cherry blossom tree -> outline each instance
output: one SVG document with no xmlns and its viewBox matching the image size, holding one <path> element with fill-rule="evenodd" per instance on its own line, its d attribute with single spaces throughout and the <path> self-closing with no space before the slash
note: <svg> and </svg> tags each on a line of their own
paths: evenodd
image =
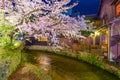
<svg viewBox="0 0 120 80">
<path fill-rule="evenodd" d="M 0 5 L 4 5 L 6 6 L 0 6 L 1 10 L 5 11 L 5 21 L 8 22 L 4 24 L 8 24 L 7 23 L 14 25 L 17 30 L 18 28 L 18 32 L 24 32 L 26 35 L 26 37 L 34 36 L 36 38 L 39 36 L 37 35 L 46 36 L 48 39 L 49 43 L 55 46 L 55 45 L 59 44 L 59 40 L 58 36 L 63 35 L 61 36 L 68 37 L 77 37 L 77 35 L 80 35 L 79 30 L 87 30 L 87 26 L 86 21 L 82 15 L 82 17 L 78 16 L 77 18 L 71 17 L 62 13 L 63 12 L 67 12 L 68 9 L 72 8 L 78 4 L 79 3 L 73 3 L 73 4 L 68 6 L 68 4 L 72 1 L 70 0 L 35 0 L 0 0 Z M 4 1 L 4 4 L 3 3 Z"/>
</svg>

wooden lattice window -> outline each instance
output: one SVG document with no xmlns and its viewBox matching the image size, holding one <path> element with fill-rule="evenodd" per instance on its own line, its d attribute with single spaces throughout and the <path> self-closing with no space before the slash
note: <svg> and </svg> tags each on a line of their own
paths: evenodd
<svg viewBox="0 0 120 80">
<path fill-rule="evenodd" d="M 116 6 L 116 16 L 119 16 L 120 14 L 120 1 Z"/>
</svg>

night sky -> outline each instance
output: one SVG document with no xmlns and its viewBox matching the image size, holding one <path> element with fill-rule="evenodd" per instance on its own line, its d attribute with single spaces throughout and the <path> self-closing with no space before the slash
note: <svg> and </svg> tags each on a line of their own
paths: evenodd
<svg viewBox="0 0 120 80">
<path fill-rule="evenodd" d="M 88 15 L 93 14 L 97 14 L 99 6 L 100 0 L 72 0 L 72 3 L 76 1 L 80 2 L 79 3 L 77 6 L 72 9 L 72 15 L 78 15 L 76 14 L 83 15 Z"/>
</svg>

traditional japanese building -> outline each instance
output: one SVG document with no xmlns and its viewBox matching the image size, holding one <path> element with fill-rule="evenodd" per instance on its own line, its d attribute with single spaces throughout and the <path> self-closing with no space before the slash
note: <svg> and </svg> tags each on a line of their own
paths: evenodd
<svg viewBox="0 0 120 80">
<path fill-rule="evenodd" d="M 110 61 L 116 61 L 120 60 L 120 0 L 101 0 L 101 1 L 98 14 L 99 18 L 102 22 L 103 23 L 102 27 L 105 28 L 107 28 L 106 33 L 106 37 L 108 49 L 108 53 L 107 55 L 109 56 L 107 56 Z"/>
</svg>

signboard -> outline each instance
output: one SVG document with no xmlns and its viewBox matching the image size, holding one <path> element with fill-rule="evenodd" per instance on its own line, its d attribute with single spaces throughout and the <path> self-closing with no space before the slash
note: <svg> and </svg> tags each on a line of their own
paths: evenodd
<svg viewBox="0 0 120 80">
<path fill-rule="evenodd" d="M 47 43 L 48 39 L 48 38 L 44 36 L 38 36 L 38 41 L 46 41 Z"/>
</svg>

